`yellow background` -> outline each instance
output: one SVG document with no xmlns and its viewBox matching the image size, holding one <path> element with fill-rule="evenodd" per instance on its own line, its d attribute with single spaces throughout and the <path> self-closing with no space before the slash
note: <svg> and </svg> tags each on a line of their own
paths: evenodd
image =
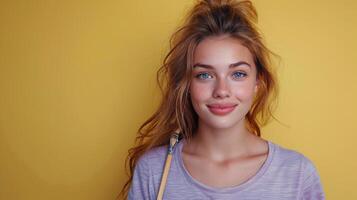
<svg viewBox="0 0 357 200">
<path fill-rule="evenodd" d="M 154 111 L 159 99 L 155 79 L 155 73 L 167 51 L 169 36 L 181 20 L 183 15 L 192 4 L 193 0 L 161 0 L 111 1 L 1 0 L 0 5 L 0 194 L 0 200 L 47 199 L 73 199 L 77 200 L 114 199 L 124 181 L 125 175 L 123 165 L 127 150 L 132 144 L 138 126 Z M 288 148 L 294 149 L 304 154 L 314 162 L 320 174 L 327 199 L 357 199 L 356 184 L 357 173 L 356 150 L 357 76 L 356 56 L 357 38 L 357 2 L 353 0 L 334 1 L 330 0 L 293 1 L 279 0 L 255 0 L 259 16 L 259 24 L 269 47 L 281 57 L 278 70 L 281 88 L 277 117 L 282 123 L 273 122 L 262 130 L 264 137 Z"/>
</svg>

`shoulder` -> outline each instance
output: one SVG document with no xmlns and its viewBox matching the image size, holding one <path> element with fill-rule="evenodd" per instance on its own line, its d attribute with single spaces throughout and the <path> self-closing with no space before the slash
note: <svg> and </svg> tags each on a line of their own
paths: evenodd
<svg viewBox="0 0 357 200">
<path fill-rule="evenodd" d="M 165 162 L 167 151 L 167 145 L 162 145 L 164 146 L 155 147 L 145 152 L 138 160 L 136 167 L 139 170 L 144 170 L 150 173 L 150 176 L 161 174 L 162 168 Z"/>
<path fill-rule="evenodd" d="M 278 144 L 270 142 L 273 144 L 275 152 L 274 157 L 281 162 L 288 163 L 296 164 L 300 163 L 304 165 L 311 165 L 312 163 L 312 162 L 307 156 L 300 152 L 296 150 L 287 148 Z"/>
<path fill-rule="evenodd" d="M 160 175 L 162 171 L 165 158 L 165 146 L 159 146 L 161 147 L 156 147 L 149 150 L 139 157 L 138 161 L 136 163 L 134 171 L 132 180 L 131 187 L 128 194 L 128 199 L 155 199 L 155 191 L 157 190 L 157 186 L 159 182 Z"/>
<path fill-rule="evenodd" d="M 295 150 L 285 148 L 279 145 L 275 145 L 276 149 L 275 159 L 277 164 L 275 164 L 277 171 L 281 170 L 285 180 L 290 180 L 297 181 L 299 186 L 296 188 L 299 188 L 299 192 L 303 199 L 325 199 L 325 197 L 318 170 L 315 165 L 310 158 Z"/>
<path fill-rule="evenodd" d="M 274 151 L 273 162 L 276 167 L 281 168 L 287 168 L 292 170 L 296 170 L 299 173 L 304 176 L 304 179 L 306 179 L 313 174 L 317 174 L 317 170 L 315 165 L 311 159 L 302 153 L 296 150 L 290 149 L 274 143 L 272 143 L 274 147 Z"/>
</svg>

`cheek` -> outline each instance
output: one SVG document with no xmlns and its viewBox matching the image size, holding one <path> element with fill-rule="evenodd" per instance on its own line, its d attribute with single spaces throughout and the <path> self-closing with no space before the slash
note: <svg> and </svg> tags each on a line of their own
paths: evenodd
<svg viewBox="0 0 357 200">
<path fill-rule="evenodd" d="M 190 88 L 190 92 L 192 103 L 195 104 L 201 101 L 204 101 L 211 97 L 211 89 L 209 85 L 210 84 L 201 84 L 193 81 L 191 84 Z"/>
<path fill-rule="evenodd" d="M 248 100 L 252 99 L 255 95 L 254 88 L 255 87 L 250 84 L 248 85 L 236 87 L 233 91 L 234 91 L 234 96 L 236 96 L 238 98 L 242 100 Z"/>
</svg>

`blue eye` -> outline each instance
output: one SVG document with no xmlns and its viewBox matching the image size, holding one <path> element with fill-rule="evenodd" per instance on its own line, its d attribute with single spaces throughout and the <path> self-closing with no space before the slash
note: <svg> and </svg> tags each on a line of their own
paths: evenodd
<svg viewBox="0 0 357 200">
<path fill-rule="evenodd" d="M 245 73 L 240 72 L 236 72 L 233 74 L 234 78 L 239 78 L 237 79 L 242 78 L 248 75 Z"/>
<path fill-rule="evenodd" d="M 205 80 L 206 79 L 212 78 L 212 76 L 207 73 L 201 73 L 196 75 L 197 78 Z"/>
</svg>

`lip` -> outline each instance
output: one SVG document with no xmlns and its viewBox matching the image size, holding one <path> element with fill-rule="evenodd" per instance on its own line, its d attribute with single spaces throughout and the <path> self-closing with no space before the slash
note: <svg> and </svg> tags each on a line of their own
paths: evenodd
<svg viewBox="0 0 357 200">
<path fill-rule="evenodd" d="M 225 104 L 210 104 L 206 106 L 209 108 L 210 112 L 214 113 L 212 114 L 223 116 L 221 115 L 226 115 L 233 111 L 237 105 L 238 104 L 234 104 L 229 103 Z"/>
</svg>

